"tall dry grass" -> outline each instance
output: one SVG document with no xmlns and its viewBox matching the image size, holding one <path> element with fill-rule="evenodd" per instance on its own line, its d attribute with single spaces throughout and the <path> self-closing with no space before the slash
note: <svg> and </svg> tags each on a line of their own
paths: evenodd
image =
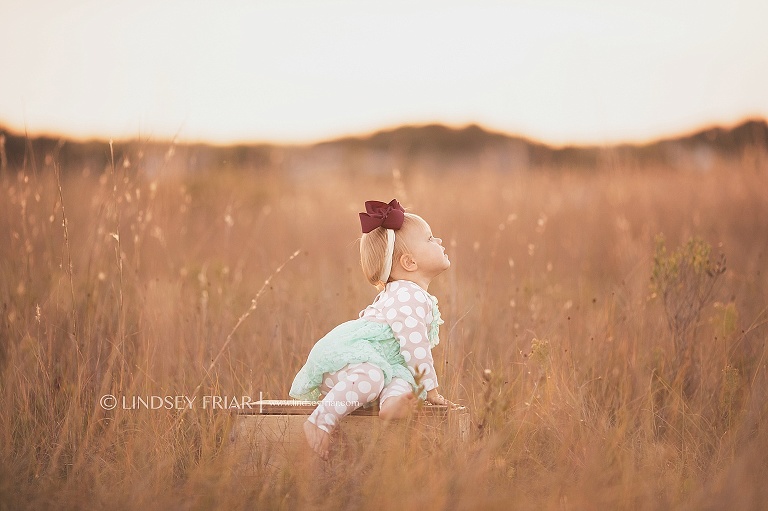
<svg viewBox="0 0 768 511">
<path fill-rule="evenodd" d="M 758 509 L 767 498 L 768 458 L 766 351 L 768 291 L 768 159 L 722 165 L 708 173 L 616 169 L 500 174 L 477 168 L 443 174 L 410 168 L 393 177 L 350 172 L 282 176 L 278 168 L 259 174 L 214 169 L 191 176 L 172 166 L 150 176 L 138 157 L 118 160 L 97 172 L 56 168 L 52 158 L 35 168 L 5 169 L 0 210 L 0 406 L 0 509 L 36 508 L 203 509 L 400 507 L 418 509 Z M 313 343 L 336 324 L 356 316 L 376 293 L 362 278 L 357 259 L 357 213 L 366 199 L 388 200 L 395 195 L 428 220 L 446 245 L 453 267 L 432 284 L 446 322 L 435 355 L 443 393 L 473 410 L 473 435 L 467 444 L 403 448 L 401 456 L 385 458 L 366 451 L 348 467 L 333 466 L 320 477 L 296 467 L 241 477 L 227 439 L 232 416 L 220 409 L 102 409 L 100 396 L 242 396 L 282 398 Z M 728 267 L 695 326 L 696 391 L 684 392 L 675 377 L 679 367 L 663 306 L 652 296 L 651 281 L 656 234 L 663 233 L 671 249 L 696 235 L 727 256 Z M 273 272 L 297 250 L 301 251 L 278 275 Z M 254 308 L 253 298 L 272 276 Z"/>
</svg>

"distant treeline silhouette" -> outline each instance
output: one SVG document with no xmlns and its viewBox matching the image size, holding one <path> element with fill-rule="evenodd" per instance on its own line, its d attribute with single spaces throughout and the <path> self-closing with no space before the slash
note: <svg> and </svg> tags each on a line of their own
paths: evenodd
<svg viewBox="0 0 768 511">
<path fill-rule="evenodd" d="M 174 168 L 195 171 L 228 168 L 246 170 L 282 170 L 288 172 L 322 171 L 330 169 L 379 173 L 388 173 L 394 168 L 415 167 L 449 171 L 469 171 L 480 166 L 501 171 L 520 171 L 550 168 L 592 169 L 609 167 L 638 168 L 656 167 L 707 170 L 718 160 L 735 160 L 751 154 L 765 155 L 768 150 L 768 125 L 763 118 L 746 121 L 732 128 L 713 127 L 684 136 L 659 140 L 648 144 L 622 144 L 602 146 L 576 146 L 554 147 L 522 137 L 493 132 L 474 124 L 459 129 L 436 124 L 400 127 L 366 136 L 340 138 L 309 145 L 285 145 L 258 143 L 225 146 L 146 140 L 133 140 L 114 142 L 115 165 L 139 161 L 148 171 L 158 171 L 173 161 Z M 109 142 L 96 140 L 84 142 L 49 136 L 28 137 L 0 128 L 0 147 L 3 170 L 42 168 L 55 162 L 64 171 L 100 171 L 112 164 Z"/>
</svg>

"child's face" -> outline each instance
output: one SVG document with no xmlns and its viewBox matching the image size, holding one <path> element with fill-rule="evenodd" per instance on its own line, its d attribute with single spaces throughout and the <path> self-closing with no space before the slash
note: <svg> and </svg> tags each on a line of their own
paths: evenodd
<svg viewBox="0 0 768 511">
<path fill-rule="evenodd" d="M 429 277 L 433 277 L 444 271 L 450 267 L 450 261 L 442 244 L 442 240 L 434 236 L 429 225 L 422 220 L 405 232 L 405 242 L 411 255 L 418 266 L 418 270 Z"/>
</svg>

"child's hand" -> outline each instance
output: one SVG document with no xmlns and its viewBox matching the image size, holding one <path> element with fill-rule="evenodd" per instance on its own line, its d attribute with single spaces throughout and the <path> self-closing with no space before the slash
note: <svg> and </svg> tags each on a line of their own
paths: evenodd
<svg viewBox="0 0 768 511">
<path fill-rule="evenodd" d="M 451 406 L 449 407 L 454 407 L 459 406 L 447 399 L 438 393 L 436 388 L 427 392 L 426 401 L 431 404 L 442 405 Z"/>
</svg>

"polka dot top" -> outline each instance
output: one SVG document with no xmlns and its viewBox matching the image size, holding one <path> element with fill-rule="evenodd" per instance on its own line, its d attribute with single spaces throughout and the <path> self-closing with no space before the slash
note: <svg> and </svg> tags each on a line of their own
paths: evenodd
<svg viewBox="0 0 768 511">
<path fill-rule="evenodd" d="M 389 325 L 400 345 L 400 351 L 410 370 L 415 374 L 420 371 L 424 373 L 421 381 L 426 391 L 436 388 L 438 384 L 431 349 L 439 343 L 438 328 L 443 322 L 440 317 L 436 298 L 411 281 L 401 280 L 387 283 L 386 287 L 376 298 L 373 303 L 360 312 L 359 318 Z"/>
</svg>

